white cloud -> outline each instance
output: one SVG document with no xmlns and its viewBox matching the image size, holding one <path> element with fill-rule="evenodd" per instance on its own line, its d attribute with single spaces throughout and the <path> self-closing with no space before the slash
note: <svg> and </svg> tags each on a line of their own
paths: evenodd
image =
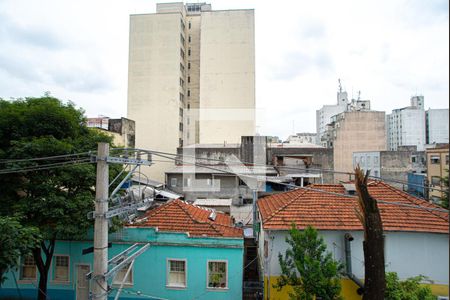
<svg viewBox="0 0 450 300">
<path fill-rule="evenodd" d="M 341 78 L 350 95 L 361 89 L 363 98 L 371 99 L 373 109 L 389 111 L 408 104 L 410 96 L 416 93 L 424 94 L 426 107 L 448 107 L 449 39 L 448 0 L 359 1 L 355 0 L 335 1 L 300 1 L 212 0 L 213 9 L 255 8 L 256 20 L 256 84 L 257 106 L 266 110 L 265 122 L 258 127 L 262 134 L 286 136 L 294 131 L 315 132 L 315 110 L 326 104 L 335 103 L 338 78 Z M 0 6 L 0 97 L 6 98 L 42 95 L 46 90 L 63 99 L 69 99 L 85 109 L 90 116 L 101 114 L 116 117 L 126 115 L 129 14 L 135 13 L 153 13 L 156 6 L 156 0 L 96 0 L 60 1 L 2 0 Z"/>
</svg>

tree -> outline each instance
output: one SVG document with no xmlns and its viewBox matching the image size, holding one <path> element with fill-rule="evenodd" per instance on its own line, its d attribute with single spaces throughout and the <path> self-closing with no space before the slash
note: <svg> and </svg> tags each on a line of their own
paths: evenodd
<svg viewBox="0 0 450 300">
<path fill-rule="evenodd" d="M 286 241 L 291 246 L 286 251 L 284 257 L 280 252 L 278 257 L 282 272 L 274 287 L 280 290 L 285 286 L 291 286 L 293 289 L 293 293 L 289 293 L 290 299 L 314 300 L 316 296 L 324 300 L 341 299 L 339 295 L 341 289 L 339 276 L 342 270 L 342 265 L 332 259 L 331 253 L 326 252 L 326 245 L 322 237 L 318 236 L 317 230 L 310 226 L 306 227 L 303 231 L 299 231 L 293 223 Z"/>
<path fill-rule="evenodd" d="M 12 268 L 17 267 L 17 263 L 19 262 L 21 256 L 31 254 L 32 249 L 38 246 L 39 236 L 37 228 L 31 227 L 25 227 L 20 224 L 17 218 L 0 216 L 0 286 L 6 278 L 4 274 Z"/>
<path fill-rule="evenodd" d="M 358 200 L 359 210 L 355 210 L 358 217 L 364 228 L 364 239 L 363 243 L 364 259 L 365 272 L 363 300 L 374 300 L 383 299 L 385 288 L 384 238 L 382 222 L 380 212 L 377 205 L 377 201 L 368 192 L 367 184 L 369 173 L 368 171 L 365 176 L 363 172 L 358 166 L 355 171 L 355 184 L 358 196 Z"/>
<path fill-rule="evenodd" d="M 386 283 L 385 300 L 435 300 L 437 297 L 433 296 L 430 287 L 421 285 L 420 282 L 427 278 L 423 276 L 418 276 L 406 279 L 405 281 L 400 281 L 396 272 L 387 272 L 386 275 Z"/>
<path fill-rule="evenodd" d="M 87 164 L 89 158 L 86 152 L 97 148 L 97 142 L 111 142 L 111 137 L 86 127 L 82 109 L 78 109 L 71 103 L 64 103 L 48 94 L 40 98 L 29 98 L 12 101 L 0 100 L 0 180 L 2 192 L 0 215 L 14 215 L 20 217 L 20 223 L 24 226 L 32 226 L 37 228 L 42 238 L 39 242 L 39 246 L 31 250 L 39 272 L 38 300 L 46 299 L 48 275 L 57 239 L 78 239 L 84 237 L 92 222 L 86 219 L 87 213 L 94 210 L 95 165 Z M 52 164 L 53 168 L 23 172 L 23 168 L 40 166 Z M 58 159 L 44 160 L 22 160 L 30 158 L 56 156 L 72 154 L 75 156 L 62 156 Z M 71 163 L 66 165 L 54 165 L 59 163 Z M 114 166 L 111 170 L 111 176 L 114 176 Z"/>
</svg>

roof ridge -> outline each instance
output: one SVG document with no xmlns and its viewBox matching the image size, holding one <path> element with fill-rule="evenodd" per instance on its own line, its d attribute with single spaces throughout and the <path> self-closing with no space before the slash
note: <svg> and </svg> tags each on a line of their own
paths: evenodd
<svg viewBox="0 0 450 300">
<path fill-rule="evenodd" d="M 184 201 L 179 200 L 181 201 L 174 200 L 177 201 L 177 205 L 183 210 L 194 223 L 201 224 L 205 224 L 209 225 L 212 229 L 222 236 L 224 235 L 224 233 L 214 227 L 214 225 L 218 225 L 212 222 L 198 220 L 193 217 L 186 208 L 181 205 L 181 203 L 182 203 L 186 205 L 191 205 Z M 195 209 L 198 209 L 203 210 L 203 209 L 197 206 L 192 205 Z"/>
<path fill-rule="evenodd" d="M 277 214 L 281 211 L 283 210 L 289 205 L 307 192 L 309 191 L 307 190 L 303 190 L 291 200 L 289 201 L 284 205 L 283 205 L 272 213 L 268 218 L 266 218 L 265 222 L 267 222 Z M 291 191 L 292 192 L 298 191 L 298 189 Z"/>
<path fill-rule="evenodd" d="M 390 185 L 380 181 L 379 183 L 388 188 L 392 191 L 404 197 L 407 201 L 411 202 L 416 205 L 431 208 L 438 208 L 445 209 L 445 208 L 421 199 L 409 194 L 394 187 Z M 448 216 L 447 218 L 441 215 L 441 214 L 431 210 L 425 210 L 428 212 L 446 221 L 448 221 Z M 446 214 L 443 211 L 442 214 Z"/>
</svg>

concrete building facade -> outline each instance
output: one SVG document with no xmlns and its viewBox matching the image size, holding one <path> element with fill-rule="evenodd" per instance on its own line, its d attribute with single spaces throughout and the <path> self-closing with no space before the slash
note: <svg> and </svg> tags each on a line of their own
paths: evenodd
<svg viewBox="0 0 450 300">
<path fill-rule="evenodd" d="M 397 150 L 399 146 L 417 146 L 417 150 L 423 151 L 426 143 L 426 137 L 425 114 L 423 107 L 424 100 L 423 96 L 413 96 L 411 99 L 411 106 L 393 110 L 392 113 L 386 116 L 387 142 L 389 150 Z"/>
<path fill-rule="evenodd" d="M 416 146 L 400 146 L 397 151 L 362 151 L 353 153 L 353 169 L 358 165 L 364 170 L 370 170 L 370 175 L 387 181 L 391 185 L 402 190 L 407 190 L 409 173 L 426 175 L 426 159 L 424 151 L 417 151 Z"/>
<path fill-rule="evenodd" d="M 445 143 L 449 143 L 449 109 L 428 109 L 426 112 L 426 144 Z"/>
<path fill-rule="evenodd" d="M 234 110 L 238 109 L 248 110 L 254 113 L 255 102 L 254 23 L 254 10 L 213 11 L 210 4 L 202 3 L 181 3 L 157 3 L 156 13 L 135 15 L 130 16 L 129 70 L 128 83 L 128 117 L 136 121 L 136 147 L 174 153 L 178 147 L 187 144 L 219 142 L 238 142 L 242 135 L 253 135 L 255 127 L 254 118 L 243 122 L 237 122 L 226 120 L 227 114 L 220 114 L 222 109 Z M 163 180 L 165 171 L 172 167 L 168 164 L 155 164 L 146 172 L 152 179 Z"/>
<path fill-rule="evenodd" d="M 426 150 L 427 164 L 427 177 L 429 185 L 432 189 L 429 190 L 429 194 L 430 200 L 434 202 L 439 204 L 444 196 L 444 191 L 448 192 L 448 186 L 446 187 L 443 182 L 444 177 L 448 176 L 449 172 L 449 146 L 448 144 L 445 146 L 439 147 Z"/>
<path fill-rule="evenodd" d="M 327 134 L 329 141 L 329 146 L 333 147 L 334 170 L 341 172 L 353 172 L 353 153 L 363 151 L 382 151 L 386 150 L 385 125 L 385 113 L 377 111 L 352 111 L 342 113 L 334 117 L 332 122 L 329 127 Z M 334 180 L 349 180 L 349 176 L 342 174 L 334 174 Z"/>
</svg>

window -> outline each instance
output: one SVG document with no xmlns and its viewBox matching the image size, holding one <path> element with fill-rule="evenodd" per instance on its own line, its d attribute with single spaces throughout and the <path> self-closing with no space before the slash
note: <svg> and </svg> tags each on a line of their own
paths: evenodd
<svg viewBox="0 0 450 300">
<path fill-rule="evenodd" d="M 441 181 L 440 177 L 436 176 L 432 176 L 431 179 L 431 184 L 435 186 L 436 186 L 440 185 Z"/>
<path fill-rule="evenodd" d="M 441 198 L 436 196 L 432 196 L 431 199 L 431 201 L 435 204 L 441 204 Z"/>
<path fill-rule="evenodd" d="M 170 183 L 171 181 L 171 187 L 176 187 L 177 185 L 177 178 L 171 178 L 171 179 Z"/>
<path fill-rule="evenodd" d="M 181 49 L 180 50 L 180 55 L 184 60 L 185 56 L 185 52 Z"/>
<path fill-rule="evenodd" d="M 188 42 L 191 43 L 191 36 L 189 34 L 188 38 Z"/>
<path fill-rule="evenodd" d="M 183 123 L 180 122 L 179 125 L 179 130 L 182 131 L 183 131 Z"/>
<path fill-rule="evenodd" d="M 449 155 L 446 155 L 445 158 L 445 164 L 448 165 L 449 165 Z"/>
<path fill-rule="evenodd" d="M 439 164 L 440 162 L 440 156 L 438 155 L 431 155 L 430 160 L 431 164 Z"/>
<path fill-rule="evenodd" d="M 54 280 L 57 281 L 61 281 L 65 282 L 69 281 L 69 257 L 67 256 L 59 255 L 55 255 L 55 260 L 54 258 L 55 263 L 54 272 Z"/>
<path fill-rule="evenodd" d="M 191 49 L 189 47 L 188 52 L 188 56 L 191 56 Z"/>
<path fill-rule="evenodd" d="M 191 94 L 189 89 L 187 92 L 187 96 L 190 97 L 190 93 Z"/>
<path fill-rule="evenodd" d="M 191 22 L 188 23 L 188 28 L 191 29 Z"/>
<path fill-rule="evenodd" d="M 208 261 L 208 288 L 227 288 L 227 262 L 225 261 Z"/>
<path fill-rule="evenodd" d="M 186 261 L 184 260 L 168 260 L 167 284 L 167 286 L 172 287 L 182 287 L 180 288 L 186 287 Z"/>
<path fill-rule="evenodd" d="M 188 81 L 189 84 L 191 80 L 189 75 L 187 79 Z"/>
<path fill-rule="evenodd" d="M 120 285 L 124 281 L 124 283 L 124 285 L 131 286 L 133 285 L 133 267 L 128 274 L 127 278 L 124 280 L 126 273 L 127 275 L 128 269 L 129 271 L 130 264 L 128 264 L 119 270 L 114 278 L 113 283 L 115 285 Z"/>
<path fill-rule="evenodd" d="M 192 63 L 188 62 L 188 69 L 191 69 L 191 64 Z"/>
<path fill-rule="evenodd" d="M 411 162 L 414 163 L 416 162 L 416 157 L 414 156 L 411 157 Z"/>
<path fill-rule="evenodd" d="M 183 117 L 183 109 L 181 108 L 179 108 L 179 113 L 180 117 Z"/>
<path fill-rule="evenodd" d="M 32 256 L 27 256 L 22 258 L 20 270 L 20 279 L 23 280 L 36 280 L 37 278 L 37 270 L 36 265 Z"/>
</svg>

